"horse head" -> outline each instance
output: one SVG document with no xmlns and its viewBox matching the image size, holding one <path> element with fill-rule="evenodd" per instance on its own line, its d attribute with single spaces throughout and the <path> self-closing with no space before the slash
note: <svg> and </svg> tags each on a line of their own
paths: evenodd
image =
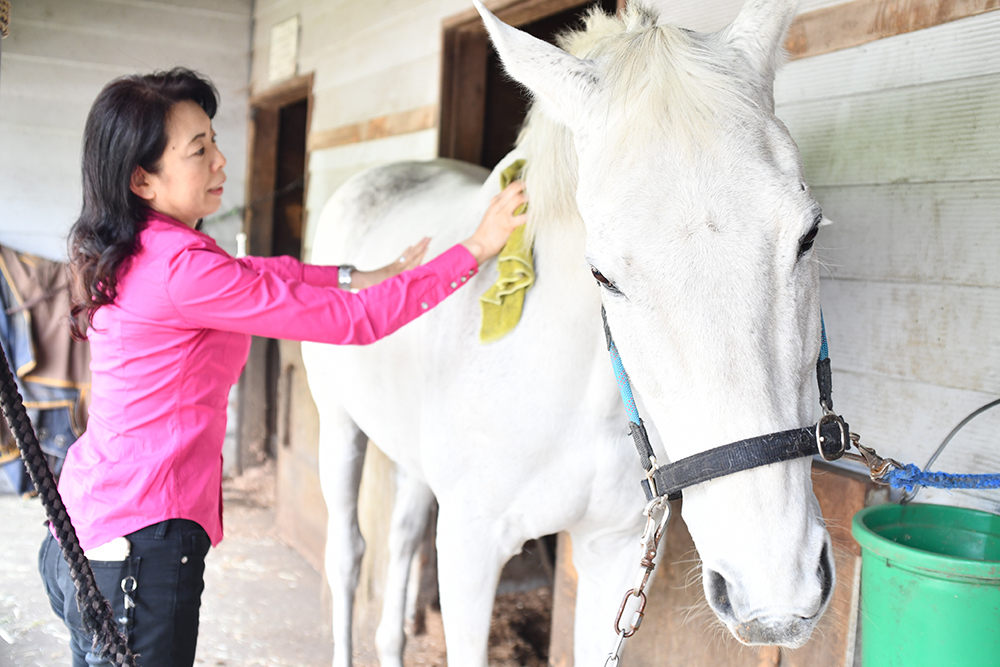
<svg viewBox="0 0 1000 667">
<path fill-rule="evenodd" d="M 538 111 L 566 130 L 566 163 L 572 163 L 576 184 L 575 203 L 586 230 L 586 257 L 600 286 L 608 321 L 624 363 L 672 461 L 748 437 L 809 425 L 813 418 L 815 368 L 820 346 L 819 267 L 812 245 L 823 214 L 804 180 L 800 155 L 785 126 L 774 116 L 773 85 L 775 70 L 783 55 L 782 41 L 798 4 L 791 0 L 749 0 L 731 26 L 707 35 L 657 23 L 657 14 L 634 3 L 618 18 L 592 12 L 583 31 L 563 36 L 560 49 L 501 22 L 476 2 L 507 72 L 534 94 Z M 708 603 L 733 634 L 745 644 L 803 645 L 829 602 L 835 580 L 831 544 L 811 485 L 810 459 L 797 459 L 734 474 L 686 489 L 682 510 L 703 562 L 703 582 Z"/>
</svg>

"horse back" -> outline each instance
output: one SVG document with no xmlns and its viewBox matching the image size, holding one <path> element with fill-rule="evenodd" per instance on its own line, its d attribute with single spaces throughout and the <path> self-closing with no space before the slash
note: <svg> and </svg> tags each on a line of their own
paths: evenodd
<svg viewBox="0 0 1000 667">
<path fill-rule="evenodd" d="M 311 259 L 316 264 L 354 264 L 363 269 L 377 268 L 393 261 L 401 250 L 428 235 L 433 240 L 427 257 L 433 257 L 472 233 L 485 205 L 479 203 L 481 186 L 489 172 L 478 166 L 453 160 L 439 159 L 425 162 L 400 162 L 372 168 L 359 173 L 343 184 L 330 198 L 320 214 Z"/>
</svg>

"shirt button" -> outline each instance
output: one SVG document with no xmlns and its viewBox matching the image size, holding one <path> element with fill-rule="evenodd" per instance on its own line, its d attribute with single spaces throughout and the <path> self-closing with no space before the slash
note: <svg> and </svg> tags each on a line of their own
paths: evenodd
<svg viewBox="0 0 1000 667">
<path fill-rule="evenodd" d="M 458 284 L 454 281 L 450 283 L 450 287 L 453 289 L 457 288 Z"/>
<path fill-rule="evenodd" d="M 474 270 L 470 270 L 468 275 L 471 276 L 474 274 Z"/>
<path fill-rule="evenodd" d="M 467 278 L 464 276 L 463 275 L 460 279 L 462 283 L 466 282 Z"/>
<path fill-rule="evenodd" d="M 428 305 L 426 302 L 422 302 L 420 305 L 423 310 L 424 308 L 424 310 L 428 309 Z"/>
</svg>

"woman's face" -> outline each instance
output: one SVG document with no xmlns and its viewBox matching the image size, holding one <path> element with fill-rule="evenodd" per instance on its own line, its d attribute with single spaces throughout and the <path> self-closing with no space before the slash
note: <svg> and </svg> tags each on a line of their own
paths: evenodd
<svg viewBox="0 0 1000 667">
<path fill-rule="evenodd" d="M 194 227 L 198 220 L 219 210 L 225 177 L 223 168 L 227 162 L 216 144 L 210 118 L 200 106 L 192 101 L 180 101 L 172 107 L 167 118 L 167 145 L 160 162 L 158 173 L 150 173 L 137 169 L 132 181 L 132 190 L 153 209 Z"/>
</svg>

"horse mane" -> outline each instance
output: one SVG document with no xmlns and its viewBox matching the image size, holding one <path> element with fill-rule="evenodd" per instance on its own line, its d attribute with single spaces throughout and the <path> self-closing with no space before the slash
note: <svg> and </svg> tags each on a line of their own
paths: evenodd
<svg viewBox="0 0 1000 667">
<path fill-rule="evenodd" d="M 608 15 L 596 6 L 585 16 L 583 28 L 558 35 L 557 44 L 573 56 L 593 59 L 600 65 L 608 133 L 614 146 L 641 145 L 647 138 L 668 136 L 674 146 L 701 151 L 713 142 L 726 119 L 760 112 L 759 103 L 739 75 L 719 58 L 715 36 L 695 33 L 667 24 L 658 24 L 658 14 L 633 0 L 620 16 Z M 531 198 L 528 234 L 533 238 L 539 224 L 582 223 L 576 204 L 577 158 L 570 129 L 547 115 L 536 101 L 531 105 L 516 143 L 528 159 L 523 175 Z"/>
</svg>

